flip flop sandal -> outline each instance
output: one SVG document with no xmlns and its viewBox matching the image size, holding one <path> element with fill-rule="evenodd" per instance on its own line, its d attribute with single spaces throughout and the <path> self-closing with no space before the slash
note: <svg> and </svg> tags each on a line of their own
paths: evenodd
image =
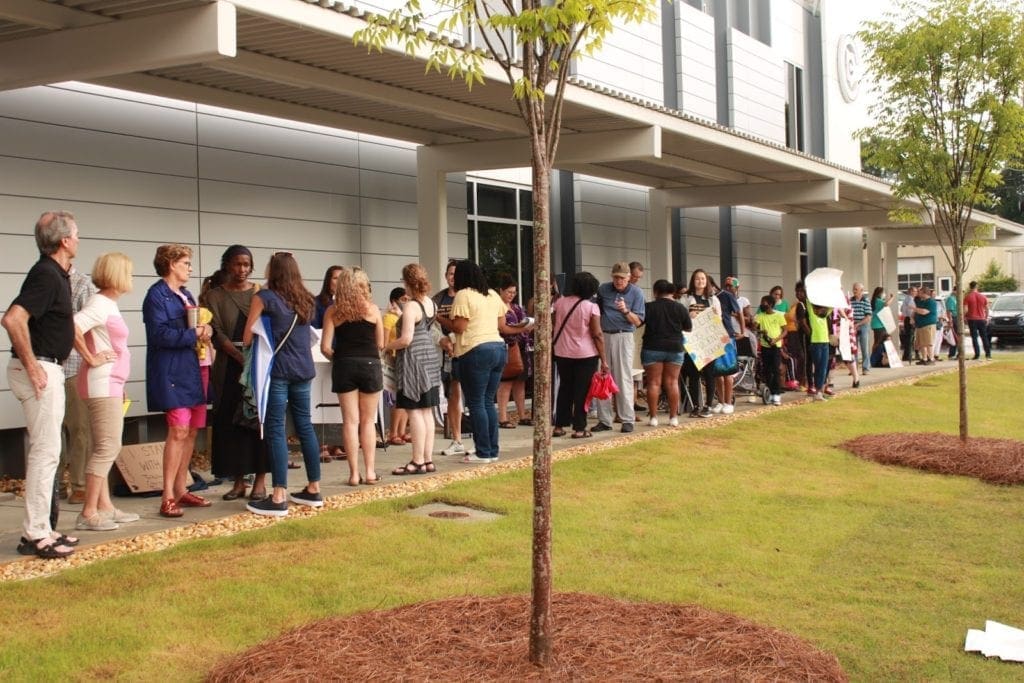
<svg viewBox="0 0 1024 683">
<path fill-rule="evenodd" d="M 565 429 L 557 427 L 552 430 L 552 437 L 564 437 L 567 433 Z"/>
<path fill-rule="evenodd" d="M 582 432 L 574 432 L 571 436 L 572 439 L 581 439 L 588 438 L 592 437 L 592 433 L 589 431 L 584 431 Z"/>
<path fill-rule="evenodd" d="M 521 419 L 517 422 L 521 426 L 533 426 L 533 422 L 532 419 Z"/>
<path fill-rule="evenodd" d="M 510 421 L 499 422 L 499 428 L 504 429 L 515 429 L 517 425 Z"/>
</svg>

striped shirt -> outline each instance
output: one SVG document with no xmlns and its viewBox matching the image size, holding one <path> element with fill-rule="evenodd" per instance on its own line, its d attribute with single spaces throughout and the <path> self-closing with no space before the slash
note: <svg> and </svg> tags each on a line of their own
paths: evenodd
<svg viewBox="0 0 1024 683">
<path fill-rule="evenodd" d="M 865 318 L 872 315 L 871 305 L 868 296 L 863 293 L 860 299 L 851 299 L 850 304 L 853 314 L 853 318 L 855 322 L 859 322 Z"/>
</svg>

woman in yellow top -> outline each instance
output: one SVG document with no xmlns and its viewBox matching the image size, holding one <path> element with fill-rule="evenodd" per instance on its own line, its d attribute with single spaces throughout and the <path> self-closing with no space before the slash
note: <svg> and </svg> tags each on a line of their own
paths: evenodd
<svg viewBox="0 0 1024 683">
<path fill-rule="evenodd" d="M 497 292 L 490 288 L 478 264 L 464 259 L 456 264 L 454 279 L 455 296 L 451 310 L 452 328 L 455 334 L 453 374 L 460 382 L 466 405 L 469 410 L 476 455 L 467 455 L 461 462 L 496 462 L 499 454 L 496 395 L 507 358 L 507 347 L 500 334 L 512 335 L 522 330 L 506 325 L 505 317 L 508 307 Z"/>
</svg>

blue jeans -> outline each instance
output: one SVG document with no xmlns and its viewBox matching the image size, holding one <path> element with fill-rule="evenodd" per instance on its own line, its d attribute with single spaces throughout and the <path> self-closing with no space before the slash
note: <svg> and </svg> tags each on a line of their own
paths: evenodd
<svg viewBox="0 0 1024 683">
<path fill-rule="evenodd" d="M 988 331 L 988 324 L 986 320 L 968 320 L 969 331 L 971 335 L 974 353 L 974 359 L 978 359 L 981 354 L 981 349 L 979 346 L 979 335 L 986 356 L 991 358 L 991 343 Z"/>
<path fill-rule="evenodd" d="M 499 453 L 498 435 L 499 431 L 496 404 L 496 395 L 503 369 L 507 359 L 507 348 L 504 342 L 488 342 L 477 346 L 458 358 L 458 375 L 466 405 L 469 411 L 477 457 L 484 458 L 497 458 Z"/>
<path fill-rule="evenodd" d="M 864 372 L 868 372 L 870 365 L 870 359 L 872 330 L 869 323 L 857 328 L 857 336 L 858 352 L 860 357 L 861 367 Z"/>
<path fill-rule="evenodd" d="M 275 378 L 271 380 L 265 419 L 265 433 L 271 460 L 272 483 L 274 487 L 287 487 L 288 455 L 286 428 L 286 409 L 290 412 L 297 435 L 300 440 L 308 482 L 318 482 L 321 477 L 319 444 L 311 423 L 310 402 L 310 393 L 311 381 L 291 381 Z"/>
<path fill-rule="evenodd" d="M 814 388 L 818 392 L 822 392 L 825 387 L 829 368 L 829 356 L 830 346 L 827 342 L 810 344 L 810 354 L 813 367 Z"/>
</svg>

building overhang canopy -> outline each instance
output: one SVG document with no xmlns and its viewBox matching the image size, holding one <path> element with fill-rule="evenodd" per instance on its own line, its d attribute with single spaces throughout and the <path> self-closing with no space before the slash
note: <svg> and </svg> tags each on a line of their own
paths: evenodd
<svg viewBox="0 0 1024 683">
<path fill-rule="evenodd" d="M 428 145 L 436 163 L 453 171 L 529 166 L 527 133 L 505 75 L 495 63 L 485 62 L 484 82 L 468 90 L 463 82 L 425 69 L 425 57 L 393 48 L 374 54 L 353 43 L 353 34 L 366 25 L 361 10 L 330 0 L 4 0 L 0 5 L 0 90 L 74 80 Z M 908 203 L 895 201 L 887 182 L 665 107 L 575 80 L 566 88 L 562 137 L 555 167 L 667 191 L 668 206 L 689 207 L 731 205 L 755 206 L 783 213 L 783 225 L 797 228 L 856 227 L 901 231 L 914 227 L 889 221 L 888 211 Z M 992 238 L 1024 234 L 1023 226 L 979 213 L 975 221 L 994 225 Z"/>
</svg>

